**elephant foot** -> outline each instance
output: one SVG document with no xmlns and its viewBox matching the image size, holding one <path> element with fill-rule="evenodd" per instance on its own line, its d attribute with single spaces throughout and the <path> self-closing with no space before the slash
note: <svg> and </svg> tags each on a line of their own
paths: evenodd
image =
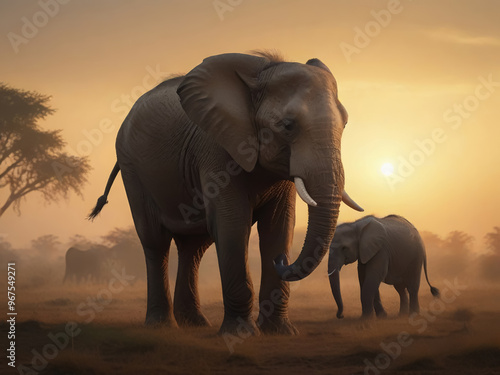
<svg viewBox="0 0 500 375">
<path fill-rule="evenodd" d="M 362 313 L 361 317 L 359 319 L 361 322 L 368 321 L 372 320 L 374 317 L 373 311 L 369 313 Z"/>
<path fill-rule="evenodd" d="M 258 325 L 263 334 L 273 335 L 298 335 L 299 331 L 295 327 L 290 321 L 288 317 L 275 317 L 273 318 L 267 318 L 263 320 L 262 324 Z"/>
<path fill-rule="evenodd" d="M 177 322 L 180 326 L 189 327 L 205 327 L 212 326 L 208 320 L 204 315 L 204 314 L 199 311 L 193 312 L 175 312 L 175 318 Z"/>
<path fill-rule="evenodd" d="M 372 326 L 370 320 L 361 319 L 356 325 L 356 329 L 361 331 L 370 329 Z"/>
<path fill-rule="evenodd" d="M 362 330 L 370 328 L 374 319 L 374 315 L 372 310 L 370 313 L 366 312 L 362 313 L 361 317 L 360 317 L 358 325 L 358 329 Z"/>
<path fill-rule="evenodd" d="M 387 318 L 387 314 L 385 310 L 380 310 L 382 311 L 377 311 L 376 314 L 377 318 L 381 319 L 385 319 Z"/>
<path fill-rule="evenodd" d="M 230 335 L 234 335 L 242 339 L 252 336 L 256 336 L 260 335 L 260 330 L 250 317 L 246 318 L 239 317 L 235 318 L 226 316 L 219 330 L 218 334 L 222 336 Z"/>
<path fill-rule="evenodd" d="M 161 313 L 157 312 L 158 313 L 147 313 L 145 323 L 146 326 L 151 327 L 177 327 L 177 324 L 175 318 L 170 314 Z"/>
</svg>

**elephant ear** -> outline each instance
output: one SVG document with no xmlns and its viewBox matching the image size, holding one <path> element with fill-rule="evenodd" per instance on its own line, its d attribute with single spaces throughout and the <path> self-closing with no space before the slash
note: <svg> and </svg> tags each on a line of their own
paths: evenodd
<svg viewBox="0 0 500 375">
<path fill-rule="evenodd" d="M 251 89 L 248 83 L 256 82 L 259 73 L 269 61 L 265 58 L 242 54 L 231 53 L 213 56 L 205 59 L 202 63 L 189 72 L 179 86 L 177 90 L 182 106 L 188 117 L 221 145 L 242 168 L 248 172 L 252 171 L 258 159 L 258 149 L 259 145 L 254 120 L 254 111 L 251 99 Z"/>
<path fill-rule="evenodd" d="M 384 245 L 386 240 L 386 230 L 382 224 L 376 219 L 372 219 L 365 224 L 361 227 L 360 235 L 359 250 L 359 261 L 363 264 L 367 263 L 371 259 L 379 252 Z"/>
</svg>

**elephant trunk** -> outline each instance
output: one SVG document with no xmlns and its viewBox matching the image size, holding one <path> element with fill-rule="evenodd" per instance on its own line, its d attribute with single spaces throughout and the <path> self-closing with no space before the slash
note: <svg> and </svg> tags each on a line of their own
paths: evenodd
<svg viewBox="0 0 500 375">
<path fill-rule="evenodd" d="M 339 213 L 339 209 L 342 198 L 343 184 L 343 175 L 342 171 L 337 170 L 336 173 L 322 174 L 320 179 L 311 177 L 306 183 L 312 198 L 317 205 L 308 204 L 308 225 L 305 239 L 302 250 L 296 261 L 292 264 L 288 265 L 287 257 L 283 254 L 279 256 L 275 260 L 275 267 L 281 278 L 286 281 L 293 281 L 300 280 L 308 276 L 319 264 L 328 250 L 334 234 Z"/>
<path fill-rule="evenodd" d="M 344 317 L 343 312 L 343 303 L 340 288 L 340 270 L 342 266 L 341 262 L 339 266 L 338 261 L 334 261 L 333 264 L 332 269 L 329 268 L 328 273 L 330 284 L 331 290 L 338 308 L 336 318 L 341 319 Z M 332 257 L 331 253 L 329 257 Z"/>
</svg>

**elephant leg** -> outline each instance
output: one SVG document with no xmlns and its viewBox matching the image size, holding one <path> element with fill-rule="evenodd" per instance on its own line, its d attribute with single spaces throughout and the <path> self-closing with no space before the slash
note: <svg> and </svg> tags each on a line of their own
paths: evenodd
<svg viewBox="0 0 500 375">
<path fill-rule="evenodd" d="M 193 326 L 209 326 L 210 324 L 207 319 L 201 311 L 198 289 L 198 272 L 200 263 L 204 253 L 213 241 L 207 236 L 173 236 L 178 249 L 178 267 L 174 298 L 174 313 L 176 320 L 180 325 Z"/>
<path fill-rule="evenodd" d="M 377 289 L 374 300 L 374 309 L 377 317 L 380 318 L 386 318 L 387 316 L 387 314 L 381 302 L 380 293 L 379 289 Z"/>
<path fill-rule="evenodd" d="M 394 285 L 394 287 L 398 293 L 400 298 L 400 309 L 399 314 L 400 316 L 407 315 L 409 311 L 409 305 L 408 296 L 406 290 L 406 286 L 403 284 L 396 284 L 398 285 Z"/>
<path fill-rule="evenodd" d="M 363 283 L 364 285 L 365 276 L 365 272 L 366 266 L 363 264 L 359 262 L 358 263 L 358 279 L 360 287 L 360 298 L 362 297 Z"/>
<path fill-rule="evenodd" d="M 220 335 L 235 334 L 241 337 L 256 334 L 260 332 L 251 318 L 252 305 L 254 293 L 247 263 L 248 242 L 252 224 L 252 213 L 244 187 L 238 187 L 236 191 L 221 193 L 213 201 L 209 201 L 207 212 L 209 231 L 215 242 L 221 278 L 224 307 L 224 318 L 219 331 Z M 237 188 L 233 184 L 228 189 Z"/>
<path fill-rule="evenodd" d="M 282 281 L 275 269 L 273 261 L 277 256 L 283 253 L 288 255 L 292 245 L 295 220 L 295 190 L 290 182 L 283 182 L 273 188 L 276 189 L 275 196 L 261 208 L 257 211 L 254 217 L 258 222 L 259 244 L 261 256 L 261 282 L 259 296 L 259 315 L 257 323 L 262 331 L 269 334 L 297 334 L 298 332 L 289 320 L 288 313 L 288 304 L 290 292 L 289 282 Z"/>
<path fill-rule="evenodd" d="M 378 287 L 374 296 L 373 303 L 373 307 L 375 311 L 377 317 L 382 318 L 387 317 L 387 314 L 381 302 L 380 293 Z M 363 305 L 363 285 L 365 281 L 366 266 L 358 262 L 358 279 L 360 286 L 361 299 Z M 371 315 L 371 313 L 367 316 Z"/>
<path fill-rule="evenodd" d="M 167 231 L 161 224 L 160 212 L 153 200 L 143 190 L 139 180 L 132 175 L 122 171 L 122 175 L 127 194 L 135 226 L 145 254 L 147 274 L 147 307 L 145 325 L 151 325 L 164 324 L 168 326 L 176 326 L 172 305 L 172 301 L 170 293 L 168 273 L 168 254 L 172 238 L 172 234 Z"/>
<path fill-rule="evenodd" d="M 383 278 L 376 273 L 370 272 L 367 268 L 364 274 L 364 278 L 363 283 L 361 289 L 362 317 L 363 318 L 369 318 L 373 315 L 375 298 L 378 292 L 380 284 Z"/>
<path fill-rule="evenodd" d="M 422 266 L 422 262 L 414 268 L 413 272 L 410 272 L 407 279 L 407 288 L 409 295 L 409 309 L 410 313 L 420 313 L 418 293 L 420 285 Z"/>
<path fill-rule="evenodd" d="M 366 279 L 361 291 L 362 314 L 362 318 L 369 318 L 372 316 L 374 308 L 374 301 L 375 295 L 380 284 L 381 283 L 367 282 Z"/>
<path fill-rule="evenodd" d="M 386 278 L 388 270 L 388 255 L 384 252 L 380 251 L 364 265 L 364 279 L 361 291 L 362 313 L 362 318 L 368 318 L 372 316 L 376 297 L 379 292 L 379 287 L 382 281 Z M 380 296 L 378 296 L 378 303 L 380 303 L 381 308 Z"/>
<path fill-rule="evenodd" d="M 408 285 L 409 301 L 409 309 L 410 313 L 418 313 L 420 312 L 418 295 L 419 287 L 419 282 L 413 285 L 409 286 Z"/>
<path fill-rule="evenodd" d="M 175 320 L 173 315 L 172 302 L 170 294 L 168 274 L 167 275 L 168 265 L 168 253 L 171 237 L 166 236 L 162 236 L 158 242 L 150 242 L 142 240 L 146 260 L 147 278 L 147 298 L 146 325 L 150 325 L 165 324 L 169 326 L 176 326 Z"/>
</svg>

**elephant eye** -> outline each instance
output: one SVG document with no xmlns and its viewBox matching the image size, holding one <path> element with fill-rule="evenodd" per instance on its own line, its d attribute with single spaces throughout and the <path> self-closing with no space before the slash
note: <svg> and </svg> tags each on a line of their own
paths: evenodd
<svg viewBox="0 0 500 375">
<path fill-rule="evenodd" d="M 295 122 L 294 120 L 289 118 L 284 118 L 280 123 L 281 127 L 285 130 L 289 132 L 293 131 L 295 128 Z"/>
</svg>

